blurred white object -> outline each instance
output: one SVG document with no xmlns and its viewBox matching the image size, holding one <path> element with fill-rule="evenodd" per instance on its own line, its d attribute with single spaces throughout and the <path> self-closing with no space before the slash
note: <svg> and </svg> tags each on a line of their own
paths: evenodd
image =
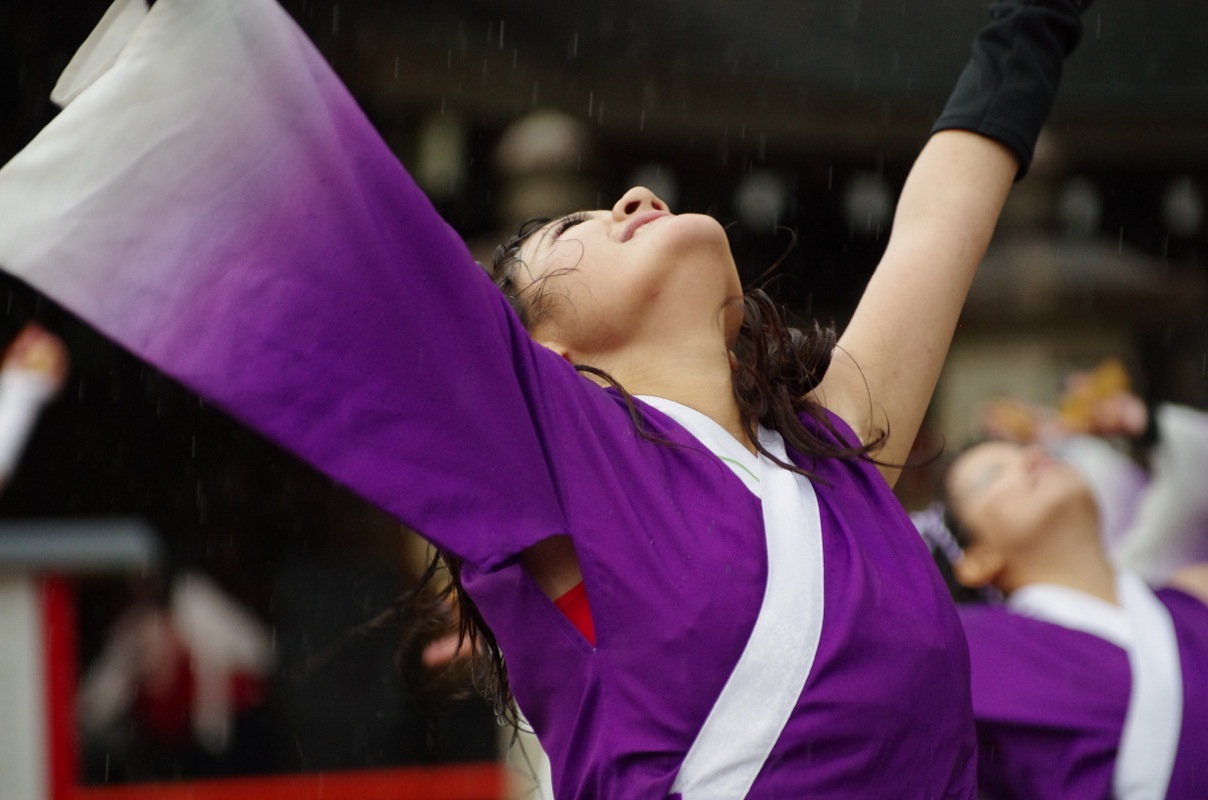
<svg viewBox="0 0 1208 800">
<path fill-rule="evenodd" d="M 187 653 L 194 683 L 190 716 L 191 730 L 197 742 L 213 754 L 226 750 L 237 705 L 232 694 L 233 679 L 240 674 L 263 679 L 268 676 L 274 662 L 270 635 L 266 627 L 223 593 L 210 579 L 196 572 L 182 573 L 172 585 L 167 610 L 144 603 L 128 610 L 117 622 L 102 652 L 83 679 L 78 702 L 81 722 L 86 733 L 100 734 L 133 706 L 140 682 L 169 681 L 179 647 Z"/>
<path fill-rule="evenodd" d="M 1160 438 L 1151 455 L 1151 479 L 1125 535 L 1113 553 L 1118 564 L 1135 571 L 1152 584 L 1162 584 L 1177 568 L 1208 560 L 1208 443 L 1208 414 L 1184 406 L 1162 405 L 1156 412 Z"/>
</svg>

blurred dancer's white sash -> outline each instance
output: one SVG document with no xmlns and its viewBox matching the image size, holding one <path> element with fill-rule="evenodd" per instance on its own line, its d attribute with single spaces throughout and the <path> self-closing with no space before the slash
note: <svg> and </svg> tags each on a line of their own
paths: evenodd
<svg viewBox="0 0 1208 800">
<path fill-rule="evenodd" d="M 1127 652 L 1132 680 L 1128 706 L 1113 777 L 1114 797 L 1118 800 L 1151 800 L 1165 797 L 1180 739 L 1183 704 L 1182 677 L 1177 640 L 1169 611 L 1136 574 L 1119 570 L 1116 582 L 1118 607 L 1074 589 L 1050 584 L 1032 584 L 1016 591 L 1007 599 L 1010 607 L 1021 614 L 1094 635 L 1115 643 Z"/>
</svg>

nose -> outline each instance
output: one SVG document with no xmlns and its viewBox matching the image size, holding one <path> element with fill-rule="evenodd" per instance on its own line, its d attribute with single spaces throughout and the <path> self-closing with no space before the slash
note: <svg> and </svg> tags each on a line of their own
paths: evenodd
<svg viewBox="0 0 1208 800">
<path fill-rule="evenodd" d="M 641 186 L 637 186 L 626 191 L 613 207 L 612 212 L 614 220 L 621 221 L 635 214 L 645 210 L 664 211 L 669 211 L 668 206 L 650 190 Z"/>
<path fill-rule="evenodd" d="M 1033 443 L 1024 447 L 1024 461 L 1027 468 L 1032 470 L 1045 463 L 1051 460 L 1051 456 L 1048 450 L 1040 444 Z"/>
</svg>

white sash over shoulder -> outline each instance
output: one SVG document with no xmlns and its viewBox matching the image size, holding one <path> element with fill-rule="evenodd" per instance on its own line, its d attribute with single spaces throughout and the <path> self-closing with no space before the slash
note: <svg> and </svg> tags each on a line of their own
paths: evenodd
<svg viewBox="0 0 1208 800">
<path fill-rule="evenodd" d="M 684 760 L 672 789 L 688 800 L 706 800 L 744 797 L 756 779 L 796 705 L 811 670 L 821 634 L 823 614 L 823 559 L 820 516 L 814 490 L 808 479 L 780 467 L 766 457 L 752 454 L 711 418 L 675 402 L 653 397 L 640 398 L 677 421 L 719 458 L 761 499 L 767 546 L 768 576 L 764 599 L 748 643 Z M 761 445 L 781 459 L 789 461 L 782 438 L 775 432 L 760 430 Z"/>
<path fill-rule="evenodd" d="M 1118 800 L 1148 800 L 1165 797 L 1180 738 L 1183 706 L 1182 675 L 1176 636 L 1169 612 L 1137 575 L 1120 570 L 1116 583 L 1118 607 L 1068 587 L 1035 583 L 1014 592 L 1008 600 L 1009 607 L 1022 614 L 1098 636 L 1119 645 L 1127 652 L 1132 680 L 1128 706 L 1113 778 L 1114 796 Z"/>
</svg>

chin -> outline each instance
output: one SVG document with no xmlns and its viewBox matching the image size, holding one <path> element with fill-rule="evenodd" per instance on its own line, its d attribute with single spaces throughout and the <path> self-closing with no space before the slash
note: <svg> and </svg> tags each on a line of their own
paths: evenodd
<svg viewBox="0 0 1208 800">
<path fill-rule="evenodd" d="M 742 288 L 728 238 L 724 229 L 713 217 L 700 214 L 680 214 L 652 224 L 648 234 L 637 234 L 650 236 L 647 254 L 658 263 L 659 282 L 670 280 L 679 285 L 676 290 L 695 295 L 704 293 L 712 297 L 711 307 L 718 310 L 729 297 L 741 298 Z"/>
<path fill-rule="evenodd" d="M 729 240 L 725 230 L 721 223 L 713 217 L 706 214 L 686 213 L 675 215 L 672 224 L 679 232 L 714 244 L 722 244 L 729 252 Z"/>
</svg>

